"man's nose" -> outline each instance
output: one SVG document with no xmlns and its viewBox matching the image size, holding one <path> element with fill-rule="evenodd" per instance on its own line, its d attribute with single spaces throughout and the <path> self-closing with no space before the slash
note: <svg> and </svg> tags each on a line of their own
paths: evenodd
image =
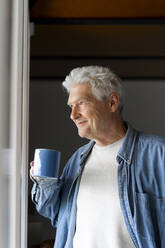
<svg viewBox="0 0 165 248">
<path fill-rule="evenodd" d="M 78 117 L 79 119 L 80 114 L 76 106 L 75 105 L 72 109 L 70 116 L 71 120 L 73 120 L 73 121 L 77 119 Z"/>
</svg>

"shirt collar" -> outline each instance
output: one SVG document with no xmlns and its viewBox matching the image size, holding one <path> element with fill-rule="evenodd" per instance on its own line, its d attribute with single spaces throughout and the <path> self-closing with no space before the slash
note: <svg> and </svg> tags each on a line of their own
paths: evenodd
<svg viewBox="0 0 165 248">
<path fill-rule="evenodd" d="M 129 164 L 131 163 L 134 150 L 135 144 L 136 139 L 138 134 L 138 130 L 137 132 L 128 122 L 126 122 L 127 128 L 128 126 L 127 131 L 125 137 L 125 138 L 121 147 L 118 153 L 117 159 L 119 163 L 119 158 L 120 158 Z"/>
<path fill-rule="evenodd" d="M 84 150 L 81 152 L 80 157 L 80 158 L 85 157 L 87 156 L 92 149 L 95 143 L 92 139 L 89 143 L 84 146 Z"/>
</svg>

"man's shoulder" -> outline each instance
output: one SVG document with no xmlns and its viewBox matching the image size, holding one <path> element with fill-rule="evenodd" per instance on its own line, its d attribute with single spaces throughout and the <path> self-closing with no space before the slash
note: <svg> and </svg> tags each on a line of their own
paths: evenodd
<svg viewBox="0 0 165 248">
<path fill-rule="evenodd" d="M 83 145 L 74 151 L 72 155 L 68 161 L 69 162 L 71 162 L 75 160 L 75 159 L 78 160 L 85 154 L 89 152 L 93 146 L 94 145 L 94 141 L 91 141 L 87 143 L 88 144 Z"/>
<path fill-rule="evenodd" d="M 93 146 L 95 142 L 91 141 L 90 142 L 82 146 L 75 151 L 70 158 L 67 163 L 64 170 L 65 173 L 63 174 L 69 174 L 74 175 L 74 174 L 77 170 L 78 169 L 80 164 L 82 160 L 80 160 L 84 158 L 82 157 L 85 156 L 85 158 Z"/>
<path fill-rule="evenodd" d="M 165 137 L 163 136 L 152 134 L 147 133 L 143 132 L 139 132 L 139 136 L 138 139 L 139 143 L 143 144 L 144 145 L 160 146 L 164 146 L 165 148 Z"/>
<path fill-rule="evenodd" d="M 90 140 L 92 141 L 90 141 L 86 144 L 80 147 L 76 150 L 75 154 L 79 154 L 82 155 L 89 151 L 91 148 L 92 146 L 93 148 L 94 142 L 95 141 Z"/>
</svg>

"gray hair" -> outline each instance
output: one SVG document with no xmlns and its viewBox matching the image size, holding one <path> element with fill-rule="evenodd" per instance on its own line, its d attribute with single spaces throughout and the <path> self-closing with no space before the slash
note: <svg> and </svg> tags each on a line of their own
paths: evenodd
<svg viewBox="0 0 165 248">
<path fill-rule="evenodd" d="M 79 67 L 72 70 L 68 76 L 66 76 L 65 80 L 63 83 L 63 85 L 66 89 L 69 94 L 71 88 L 76 84 L 81 83 L 90 83 L 92 91 L 92 92 L 96 97 L 98 100 L 103 101 L 107 100 L 109 96 L 112 92 L 116 92 L 118 94 L 120 101 L 119 110 L 121 111 L 122 110 L 123 102 L 123 92 L 120 78 L 113 72 L 108 68 L 100 66 L 85 66 L 83 67 Z"/>
</svg>

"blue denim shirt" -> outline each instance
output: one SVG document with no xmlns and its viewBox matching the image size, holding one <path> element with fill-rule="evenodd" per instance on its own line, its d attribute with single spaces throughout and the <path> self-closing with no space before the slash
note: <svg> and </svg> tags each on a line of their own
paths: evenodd
<svg viewBox="0 0 165 248">
<path fill-rule="evenodd" d="M 136 248 L 165 248 L 165 138 L 157 136 L 141 133 L 135 130 L 129 125 L 128 126 L 126 136 L 116 158 L 118 163 L 118 187 L 120 203 L 126 226 Z M 60 179 L 45 179 L 34 183 L 32 191 L 32 198 L 36 206 L 37 211 L 42 215 L 50 219 L 53 226 L 57 227 L 56 238 L 54 248 L 72 248 L 76 225 L 76 206 L 78 190 L 82 171 L 86 161 L 95 143 L 91 140 L 88 144 L 82 147 L 75 152 L 66 165 Z"/>
</svg>

